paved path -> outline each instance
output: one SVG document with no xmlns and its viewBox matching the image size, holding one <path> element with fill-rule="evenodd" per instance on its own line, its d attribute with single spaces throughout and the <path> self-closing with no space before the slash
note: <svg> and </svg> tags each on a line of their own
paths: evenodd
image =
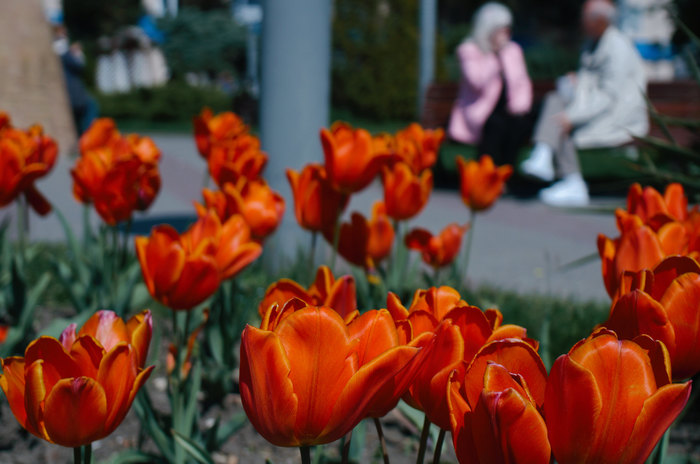
<svg viewBox="0 0 700 464">
<path fill-rule="evenodd" d="M 473 282 L 495 284 L 511 290 L 545 293 L 588 300 L 607 298 L 600 275 L 600 265 L 598 259 L 563 273 L 558 267 L 595 252 L 597 233 L 616 235 L 615 222 L 611 215 L 577 214 L 547 207 L 537 202 L 503 198 L 494 208 L 479 216 L 476 224 L 469 275 Z M 193 214 L 192 200 L 199 198 L 205 165 L 196 152 L 192 138 L 187 135 L 151 134 L 164 154 L 161 166 L 164 185 L 148 216 Z M 38 186 L 65 215 L 79 234 L 81 225 L 81 206 L 76 203 L 71 194 L 71 180 L 68 172 L 74 161 L 64 157 L 59 162 L 49 177 L 39 182 Z M 411 224 L 425 227 L 436 232 L 449 222 L 462 222 L 467 220 L 467 211 L 456 192 L 435 191 L 425 209 Z M 276 232 L 277 248 L 292 256 L 298 244 L 307 244 L 308 236 L 296 225 L 290 201 L 283 226 Z M 31 217 L 30 235 L 33 240 L 63 241 L 63 232 L 54 215 L 44 218 Z M 369 214 L 372 202 L 381 197 L 380 185 L 374 185 L 353 198 L 348 213 L 354 210 Z M 14 214 L 13 207 L 0 210 L 0 217 Z M 623 200 L 595 200 L 608 204 Z M 287 187 L 280 189 L 284 194 L 288 191 Z M 93 215 L 93 220 L 96 224 L 98 219 Z"/>
</svg>

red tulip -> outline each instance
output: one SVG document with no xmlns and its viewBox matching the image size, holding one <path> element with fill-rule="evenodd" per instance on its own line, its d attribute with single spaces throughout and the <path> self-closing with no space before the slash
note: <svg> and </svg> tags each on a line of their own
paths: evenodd
<svg viewBox="0 0 700 464">
<path fill-rule="evenodd" d="M 45 215 L 50 212 L 51 206 L 45 198 L 36 188 L 34 184 L 36 180 L 46 175 L 52 169 L 57 157 L 58 149 L 55 141 L 43 133 L 41 126 L 34 126 L 25 131 L 17 129 L 11 127 L 9 117 L 3 112 L 0 117 L 0 207 L 6 206 L 17 198 L 20 194 L 24 194 L 29 204 L 39 215 Z"/>
<path fill-rule="evenodd" d="M 225 141 L 234 139 L 239 136 L 248 132 L 248 128 L 239 116 L 231 112 L 223 112 L 214 116 L 212 112 L 209 108 L 204 108 L 199 115 L 193 118 L 194 132 L 195 140 L 199 153 L 203 158 L 208 159 L 213 145 Z"/>
<path fill-rule="evenodd" d="M 345 435 L 373 410 L 378 410 L 378 399 L 388 400 L 387 392 L 392 391 L 396 378 L 401 377 L 404 369 L 413 367 L 411 362 L 419 352 L 419 347 L 395 346 L 370 359 L 361 359 L 368 351 L 361 352 L 362 340 L 366 335 L 352 333 L 338 313 L 326 307 L 303 307 L 281 318 L 274 318 L 277 323 L 259 329 L 249 326 L 244 330 L 241 341 L 240 388 L 243 406 L 253 426 L 266 439 L 277 446 L 304 446 L 329 443 Z M 274 311 L 278 307 L 273 305 L 267 311 Z M 264 321 L 274 319 L 265 316 Z"/>
<path fill-rule="evenodd" d="M 424 170 L 432 167 L 437 161 L 440 146 L 445 136 L 444 130 L 440 128 L 431 130 L 424 129 L 417 123 L 413 123 L 404 129 L 396 133 L 395 140 L 395 145 L 396 155 L 410 166 L 415 174 L 419 174 Z"/>
<path fill-rule="evenodd" d="M 315 232 L 332 229 L 345 208 L 349 200 L 349 196 L 334 189 L 328 180 L 325 168 L 318 164 L 309 164 L 299 173 L 290 169 L 286 171 L 294 199 L 295 214 L 297 221 L 302 228 Z"/>
<path fill-rule="evenodd" d="M 664 343 L 669 352 L 671 362 L 673 379 L 678 380 L 689 378 L 700 371 L 700 322 L 696 316 L 700 307 L 700 265 L 694 260 L 687 257 L 675 256 L 664 259 L 653 271 L 645 270 L 634 273 L 628 271 L 622 275 L 622 281 L 611 310 L 610 316 L 604 326 L 617 332 L 619 338 L 632 339 L 644 334 Z"/>
<path fill-rule="evenodd" d="M 249 226 L 254 237 L 258 240 L 263 240 L 275 230 L 280 223 L 284 214 L 285 206 L 283 197 L 271 189 L 263 179 L 251 180 L 241 178 L 236 185 L 225 184 L 222 191 L 203 190 L 204 205 L 194 204 L 200 215 L 206 214 L 207 209 L 214 209 L 221 220 L 224 221 L 232 215 L 241 214 Z"/>
<path fill-rule="evenodd" d="M 551 452 L 545 422 L 539 411 L 543 403 L 546 381 L 546 371 L 539 357 L 529 344 L 518 340 L 503 340 L 489 345 L 479 353 L 464 377 L 460 370 L 452 371 L 448 384 L 448 404 L 454 445 L 459 463 L 549 463 Z"/>
<path fill-rule="evenodd" d="M 497 167 L 495 166 L 491 157 L 487 155 L 482 155 L 478 162 L 473 160 L 467 161 L 461 157 L 457 158 L 458 169 L 460 174 L 461 184 L 461 193 L 462 199 L 466 206 L 475 211 L 480 211 L 490 208 L 493 204 L 502 194 L 505 183 L 510 177 L 513 171 L 512 166 L 508 165 Z"/>
<path fill-rule="evenodd" d="M 653 221 L 662 222 L 666 222 L 673 220 L 684 221 L 688 216 L 688 201 L 681 184 L 676 183 L 672 183 L 667 186 L 663 196 L 656 190 L 652 187 L 645 187 L 643 190 L 640 184 L 636 183 L 630 187 L 627 198 L 627 211 L 631 214 L 637 215 L 645 223 L 649 223 Z"/>
<path fill-rule="evenodd" d="M 323 306 L 332 308 L 344 319 L 352 313 L 357 310 L 356 289 L 354 278 L 349 274 L 336 279 L 328 266 L 319 266 L 315 280 L 308 290 L 304 288 L 295 281 L 288 279 L 281 279 L 269 286 L 258 308 L 259 313 L 262 317 L 270 307 L 275 304 L 281 307 L 292 298 L 296 298 L 311 306 Z"/>
<path fill-rule="evenodd" d="M 439 235 L 432 235 L 429 231 L 419 228 L 413 229 L 406 235 L 405 240 L 407 248 L 420 251 L 423 261 L 427 264 L 437 269 L 451 264 L 458 255 L 461 245 L 463 236 L 469 229 L 469 225 L 463 226 L 453 223 L 444 228 Z"/>
<path fill-rule="evenodd" d="M 83 203 L 93 203 L 97 212 L 106 223 L 112 225 L 129 220 L 135 211 L 143 211 L 149 208 L 160 189 L 161 181 L 157 165 L 162 154 L 152 139 L 133 134 L 122 137 L 117 130 L 112 119 L 97 119 L 81 138 L 81 155 L 71 172 L 74 181 L 73 192 L 76 199 Z"/>
<path fill-rule="evenodd" d="M 236 184 L 241 177 L 253 180 L 259 178 L 267 162 L 267 155 L 261 150 L 259 138 L 245 132 L 234 139 L 227 139 L 213 145 L 210 150 L 208 160 L 209 173 L 215 182 L 220 188 L 227 183 Z"/>
<path fill-rule="evenodd" d="M 356 212 L 352 214 L 350 223 L 342 223 L 339 230 L 338 253 L 350 263 L 370 270 L 375 268 L 378 263 L 390 254 L 395 234 L 394 230 L 387 216 L 382 202 L 376 202 L 373 207 L 373 214 L 369 221 L 363 216 Z M 326 229 L 323 234 L 329 244 L 334 244 L 334 231 Z"/>
<path fill-rule="evenodd" d="M 602 263 L 602 273 L 607 291 L 612 297 L 616 292 L 618 287 L 621 274 L 626 271 L 636 272 L 645 269 L 653 268 L 666 256 L 678 254 L 683 251 L 683 244 L 687 242 L 685 228 L 680 222 L 668 222 L 655 231 L 649 226 L 644 224 L 639 216 L 629 214 L 622 210 L 617 210 L 616 215 L 620 237 L 616 239 L 611 239 L 601 234 L 598 238 L 598 248 Z"/>
<path fill-rule="evenodd" d="M 210 297 L 217 289 L 221 281 L 232 277 L 257 258 L 262 252 L 261 245 L 250 240 L 250 230 L 241 216 L 233 216 L 222 224 L 216 214 L 212 211 L 201 217 L 181 236 L 170 225 L 161 225 L 153 228 L 150 237 L 136 237 L 135 247 L 147 288 L 154 298 L 172 309 L 191 309 Z"/>
<path fill-rule="evenodd" d="M 404 399 L 410 405 L 425 412 L 431 422 L 446 430 L 450 430 L 450 420 L 446 395 L 448 378 L 453 370 L 457 369 L 463 372 L 465 367 L 471 363 L 482 349 L 489 355 L 482 359 L 499 362 L 497 355 L 490 350 L 501 345 L 491 345 L 495 340 L 525 338 L 526 332 L 524 328 L 512 325 L 501 326 L 502 316 L 498 310 L 490 309 L 485 312 L 464 302 L 456 291 L 449 287 L 433 288 L 426 290 L 418 290 L 409 309 L 405 308 L 394 294 L 390 293 L 387 300 L 387 308 L 399 328 L 401 341 L 405 343 L 425 333 L 435 333 L 435 341 L 431 351 Z M 532 340 L 512 340 L 522 345 L 537 345 Z"/>
<path fill-rule="evenodd" d="M 76 324 L 71 324 L 62 334 L 59 340 L 46 336 L 38 338 L 27 347 L 24 357 L 10 357 L 2 360 L 3 373 L 0 377 L 0 385 L 5 393 L 14 416 L 25 429 L 39 438 L 67 447 L 78 447 L 106 437 L 113 432 L 125 417 L 136 395 L 151 373 L 153 366 L 143 369 L 152 333 L 151 313 L 146 310 L 125 323 L 111 311 L 99 311 L 76 333 Z"/>
<path fill-rule="evenodd" d="M 397 162 L 391 167 L 384 167 L 382 179 L 384 186 L 384 200 L 387 215 L 396 220 L 404 220 L 409 219 L 418 214 L 427 203 L 433 186 L 433 176 L 431 170 L 424 170 L 419 176 L 413 173 L 407 163 Z"/>
<path fill-rule="evenodd" d="M 354 129 L 346 123 L 337 122 L 332 125 L 331 130 L 321 129 L 321 139 L 323 147 L 325 160 L 325 167 L 331 184 L 340 191 L 347 193 L 354 193 L 367 187 L 378 174 L 385 163 L 390 160 L 391 155 L 383 153 L 378 153 L 373 150 L 372 137 L 365 129 Z"/>
<path fill-rule="evenodd" d="M 618 339 L 615 333 L 602 329 L 572 347 L 568 354 L 560 356 L 552 367 L 546 387 L 544 410 L 552 452 L 558 463 L 643 463 L 663 434 L 685 406 L 690 393 L 691 383 L 671 384 L 669 355 L 662 343 L 643 336 L 631 341 Z"/>
</svg>

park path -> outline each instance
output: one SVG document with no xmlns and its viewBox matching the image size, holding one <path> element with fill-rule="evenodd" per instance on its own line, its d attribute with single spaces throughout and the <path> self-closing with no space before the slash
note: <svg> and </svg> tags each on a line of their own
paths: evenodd
<svg viewBox="0 0 700 464">
<path fill-rule="evenodd" d="M 496 285 L 506 289 L 524 292 L 534 292 L 574 298 L 581 300 L 603 300 L 607 298 L 600 274 L 600 262 L 596 259 L 568 271 L 561 270 L 561 266 L 596 252 L 596 238 L 598 234 L 616 235 L 615 220 L 611 214 L 581 214 L 547 207 L 534 200 L 522 200 L 504 197 L 490 210 L 480 215 L 474 230 L 473 248 L 469 271 L 470 280 L 474 283 Z M 200 197 L 205 164 L 196 152 L 192 137 L 184 134 L 150 134 L 163 152 L 161 167 L 163 187 L 147 216 L 141 215 L 137 217 L 184 216 L 193 214 L 192 200 Z M 74 226 L 76 233 L 80 233 L 82 210 L 72 197 L 69 170 L 73 163 L 72 159 L 63 156 L 48 177 L 38 182 L 38 187 Z M 427 207 L 409 225 L 428 228 L 435 233 L 450 222 L 467 222 L 467 212 L 456 191 L 434 191 Z M 292 203 L 288 202 L 285 220 L 275 236 L 274 251 L 282 250 L 289 256 L 293 255 L 300 244 L 308 244 L 309 237 L 295 223 Z M 63 232 L 54 214 L 45 218 L 31 217 L 30 236 L 31 240 L 63 241 Z M 357 211 L 370 215 L 371 204 L 382 196 L 381 186 L 377 183 L 353 198 L 347 213 Z M 596 199 L 596 203 L 609 205 L 622 203 L 622 199 Z M 13 206 L 0 211 L 0 218 L 14 215 Z M 93 214 L 93 222 L 97 224 L 98 218 Z M 289 188 L 279 189 L 286 194 Z"/>
</svg>

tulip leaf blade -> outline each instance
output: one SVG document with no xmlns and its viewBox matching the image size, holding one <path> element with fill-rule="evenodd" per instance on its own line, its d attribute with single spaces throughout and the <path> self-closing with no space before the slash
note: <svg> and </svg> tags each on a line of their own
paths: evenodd
<svg viewBox="0 0 700 464">
<path fill-rule="evenodd" d="M 191 456 L 201 464 L 214 464 L 213 459 L 205 449 L 204 449 L 197 443 L 174 430 L 171 431 L 176 442 Z"/>
<path fill-rule="evenodd" d="M 161 463 L 165 464 L 167 461 L 161 457 L 133 449 L 129 449 L 120 452 L 107 461 L 107 464 L 139 464 L 145 462 L 160 464 Z"/>
</svg>

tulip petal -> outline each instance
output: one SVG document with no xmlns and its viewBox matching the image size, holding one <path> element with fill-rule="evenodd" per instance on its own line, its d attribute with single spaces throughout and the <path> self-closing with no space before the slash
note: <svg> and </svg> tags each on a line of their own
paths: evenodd
<svg viewBox="0 0 700 464">
<path fill-rule="evenodd" d="M 240 384 L 241 398 L 246 414 L 256 430 L 267 440 L 278 446 L 298 446 L 299 442 L 294 433 L 294 429 L 298 407 L 298 399 L 294 392 L 294 386 L 289 378 L 290 365 L 279 337 L 272 332 L 260 330 L 248 325 L 243 333 L 241 340 L 240 367 Z"/>
<path fill-rule="evenodd" d="M 153 329 L 152 326 L 152 315 L 149 310 L 145 310 L 131 318 L 127 323 L 127 330 L 131 340 L 131 344 L 137 353 L 139 362 L 138 363 L 142 369 L 146 362 Z"/>
<path fill-rule="evenodd" d="M 89 335 L 84 335 L 79 337 L 70 349 L 70 355 L 76 364 L 80 366 L 82 374 L 89 377 L 96 378 L 98 369 L 101 361 L 104 355 L 105 351 L 96 339 Z"/>
<path fill-rule="evenodd" d="M 592 373 L 566 355 L 562 355 L 557 359 L 552 367 L 547 383 L 544 406 L 544 412 L 552 451 L 557 461 L 563 463 L 583 463 L 593 451 L 592 446 L 597 433 L 597 425 L 602 407 L 602 397 Z"/>
<path fill-rule="evenodd" d="M 523 377 L 538 407 L 544 403 L 547 377 L 546 369 L 541 359 L 532 346 L 520 339 L 506 339 L 489 342 L 481 348 L 469 366 L 465 378 L 466 398 L 470 405 L 476 405 L 483 386 L 484 374 L 489 363 L 499 364 L 507 369 L 510 373 L 517 374 Z"/>
<path fill-rule="evenodd" d="M 683 384 L 670 384 L 663 387 L 646 400 L 641 412 L 637 418 L 631 435 L 625 446 L 625 451 L 619 462 L 623 464 L 630 463 L 640 463 L 644 462 L 664 433 L 684 408 L 689 398 L 691 389 L 691 381 Z"/>
<path fill-rule="evenodd" d="M 344 322 L 336 312 L 328 308 L 319 308 L 309 307 L 295 312 L 280 322 L 275 332 L 279 337 L 289 360 L 290 371 L 289 376 L 298 400 L 298 408 L 295 427 L 295 435 L 302 444 L 317 443 L 316 439 L 324 429 L 331 415 L 332 409 L 329 405 L 336 404 L 338 398 L 357 368 L 357 357 L 355 353 L 356 340 L 351 340 Z"/>
<path fill-rule="evenodd" d="M 25 363 L 23 358 L 19 357 L 11 357 L 0 360 L 3 369 L 3 373 L 0 377 L 0 385 L 8 401 L 11 410 L 16 419 L 23 427 L 27 428 L 27 413 L 25 407 Z"/>
<path fill-rule="evenodd" d="M 355 318 L 348 326 L 350 338 L 360 340 L 357 347 L 358 361 L 360 367 L 392 348 L 398 345 L 398 336 L 395 325 L 391 316 L 386 310 L 371 310 Z"/>
<path fill-rule="evenodd" d="M 190 309 L 201 303 L 213 294 L 219 286 L 219 274 L 216 264 L 212 258 L 208 256 L 199 256 L 201 257 L 192 258 L 187 261 L 183 269 L 180 279 L 173 292 L 167 296 L 166 304 L 174 309 Z"/>
<path fill-rule="evenodd" d="M 119 344 L 106 354 L 100 365 L 97 380 L 104 390 L 107 408 L 104 426 L 106 433 L 110 433 L 121 421 L 126 413 L 124 406 L 128 398 L 137 373 L 137 357 L 131 346 L 124 342 Z"/>
<path fill-rule="evenodd" d="M 69 377 L 77 377 L 82 375 L 80 368 L 64 349 L 62 344 L 57 340 L 51 337 L 43 336 L 30 343 L 25 352 L 25 364 L 29 366 L 38 360 L 44 361 L 43 372 L 43 381 L 46 385 L 46 390 L 50 391 L 53 386 L 59 379 Z"/>
<path fill-rule="evenodd" d="M 695 273 L 686 273 L 679 277 L 670 284 L 659 302 L 665 309 L 675 334 L 675 344 L 667 347 L 671 356 L 673 367 L 672 371 L 674 379 L 683 379 L 688 378 L 700 371 L 700 327 L 700 275 Z"/>
<path fill-rule="evenodd" d="M 516 390 L 509 388 L 502 392 L 483 392 L 473 414 L 472 423 L 473 435 L 479 457 L 480 462 L 490 462 L 548 464 L 550 460 L 550 446 L 547 439 L 547 431 L 544 421 L 534 405 L 521 396 Z"/>
<path fill-rule="evenodd" d="M 44 419 L 47 433 L 52 442 L 68 447 L 75 447 L 88 444 L 102 437 L 107 409 L 105 393 L 101 385 L 93 379 L 86 377 L 61 379 L 50 392 L 46 400 Z"/>
<path fill-rule="evenodd" d="M 107 351 L 109 351 L 120 342 L 130 341 L 127 330 L 126 325 L 123 320 L 112 311 L 106 310 L 100 310 L 87 320 L 78 333 L 78 336 L 89 335 L 95 338 L 102 346 Z"/>
<path fill-rule="evenodd" d="M 419 348 L 400 346 L 391 349 L 360 368 L 347 382 L 337 400 L 332 406 L 333 412 L 320 438 L 324 442 L 335 441 L 351 431 L 372 409 L 379 410 L 386 408 L 390 404 L 394 404 L 398 401 L 401 390 L 406 387 L 412 376 L 403 376 L 403 371 L 407 369 L 415 371 L 415 367 L 409 363 L 419 352 Z M 396 384 L 397 378 L 401 380 Z"/>
</svg>

